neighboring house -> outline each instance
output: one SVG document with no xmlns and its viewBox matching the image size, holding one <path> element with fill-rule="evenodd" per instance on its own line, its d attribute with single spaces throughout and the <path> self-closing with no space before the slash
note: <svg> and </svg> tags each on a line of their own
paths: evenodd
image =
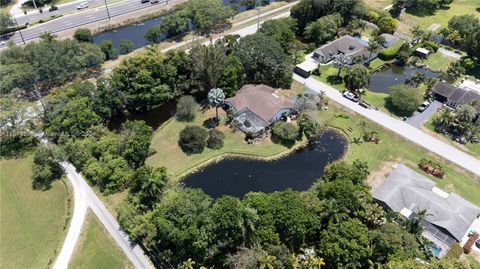
<svg viewBox="0 0 480 269">
<path fill-rule="evenodd" d="M 470 81 L 466 80 L 458 88 L 452 85 L 445 82 L 440 82 L 435 85 L 432 90 L 435 98 L 439 101 L 445 103 L 449 108 L 455 109 L 459 106 L 465 104 L 469 104 L 477 101 L 475 107 L 477 111 L 477 115 L 476 124 L 480 124 L 480 85 Z"/>
<path fill-rule="evenodd" d="M 314 70 L 318 68 L 318 64 L 315 60 L 310 57 L 306 56 L 305 59 L 307 59 L 303 62 L 295 66 L 294 72 L 305 78 L 308 78 Z"/>
<path fill-rule="evenodd" d="M 386 179 L 382 184 L 373 191 L 373 196 L 374 200 L 386 209 L 398 212 L 408 219 L 418 215 L 419 211 L 426 210 L 426 214 L 421 221 L 421 224 L 424 228 L 422 235 L 434 244 L 432 251 L 436 257 L 441 257 L 447 253 L 453 242 L 465 243 L 467 236 L 471 229 L 475 229 L 478 225 L 480 214 L 480 208 L 476 206 L 459 196 L 453 193 L 447 193 L 436 187 L 436 183 L 422 175 L 405 166 L 400 164 Z"/>
<path fill-rule="evenodd" d="M 235 111 L 233 118 L 239 125 L 239 129 L 245 133 L 249 133 L 256 136 L 264 132 L 271 124 L 280 119 L 285 115 L 293 113 L 294 101 L 282 96 L 278 96 L 274 93 L 274 89 L 266 85 L 253 85 L 249 84 L 244 86 L 237 92 L 236 96 L 229 98 L 225 100 L 225 109 L 227 110 L 231 108 Z"/>
<path fill-rule="evenodd" d="M 385 44 L 384 42 L 383 47 L 388 48 L 394 45 L 401 40 L 400 39 L 400 38 L 390 34 L 385 33 L 380 35 L 385 39 Z"/>
<path fill-rule="evenodd" d="M 370 50 L 368 51 L 366 42 L 358 38 L 353 37 L 349 35 L 345 35 L 337 39 L 322 46 L 314 51 L 313 58 L 320 63 L 327 63 L 331 61 L 336 55 L 341 54 L 352 57 L 360 57 L 365 61 L 363 62 L 368 62 L 369 56 L 371 61 L 377 57 L 377 53 L 373 52 L 370 57 Z"/>
</svg>

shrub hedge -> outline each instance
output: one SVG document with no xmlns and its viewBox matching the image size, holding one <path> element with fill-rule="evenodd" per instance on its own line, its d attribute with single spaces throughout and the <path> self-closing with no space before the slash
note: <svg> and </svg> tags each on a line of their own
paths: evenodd
<svg viewBox="0 0 480 269">
<path fill-rule="evenodd" d="M 386 61 L 391 60 L 395 58 L 404 42 L 403 40 L 399 41 L 391 47 L 382 49 L 378 56 L 380 59 Z"/>
</svg>

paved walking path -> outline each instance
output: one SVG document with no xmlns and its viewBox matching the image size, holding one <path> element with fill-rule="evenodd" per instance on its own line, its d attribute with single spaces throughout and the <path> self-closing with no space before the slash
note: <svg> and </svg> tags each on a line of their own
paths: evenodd
<svg viewBox="0 0 480 269">
<path fill-rule="evenodd" d="M 323 91 L 332 100 L 358 113 L 407 139 L 432 152 L 442 157 L 475 174 L 480 176 L 480 161 L 466 153 L 427 134 L 403 121 L 391 117 L 380 111 L 371 109 L 366 109 L 351 101 L 343 97 L 339 91 L 326 84 L 319 81 L 313 78 L 309 78 L 305 79 L 295 74 L 294 75 L 294 79 L 299 82 L 304 84 L 311 89 L 317 92 Z"/>
<path fill-rule="evenodd" d="M 54 269 L 67 269 L 68 265 L 80 235 L 88 207 L 90 207 L 95 214 L 134 266 L 136 268 L 147 269 L 154 268 L 141 248 L 131 240 L 129 236 L 121 229 L 119 224 L 106 208 L 88 184 L 81 174 L 78 173 L 73 165 L 67 162 L 62 162 L 61 164 L 65 171 L 67 176 L 73 187 L 75 200 L 75 205 L 73 217 L 68 232 L 61 250 L 53 266 Z"/>
</svg>

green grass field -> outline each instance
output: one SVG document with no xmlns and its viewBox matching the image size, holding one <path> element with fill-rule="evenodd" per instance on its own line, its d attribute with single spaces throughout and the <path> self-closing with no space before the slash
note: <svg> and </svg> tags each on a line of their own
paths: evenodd
<svg viewBox="0 0 480 269">
<path fill-rule="evenodd" d="M 442 9 L 438 10 L 432 15 L 419 15 L 406 13 L 401 15 L 401 20 L 403 25 L 399 25 L 399 30 L 403 32 L 408 33 L 408 26 L 418 25 L 426 30 L 431 24 L 437 23 L 444 27 L 448 25 L 448 22 L 453 16 L 458 15 L 472 14 L 480 19 L 480 13 L 474 9 L 479 6 L 478 0 L 454 0 L 454 2 L 450 4 L 448 9 Z"/>
<path fill-rule="evenodd" d="M 0 206 L 1 210 L 0 231 L 0 268 L 18 269 L 33 268 L 47 268 L 54 260 L 61 247 L 66 232 L 65 228 L 68 209 L 67 203 L 69 192 L 62 180 L 54 182 L 51 189 L 47 191 L 32 190 L 32 155 L 23 158 L 4 160 L 0 160 L 0 171 L 1 189 Z"/>
<path fill-rule="evenodd" d="M 446 56 L 439 52 L 435 52 L 437 53 L 430 54 L 427 59 L 423 59 L 419 62 L 426 64 L 430 70 L 438 72 L 445 71 L 446 71 L 451 63 L 456 61 L 456 59 L 449 57 Z"/>
<path fill-rule="evenodd" d="M 84 225 L 84 230 L 81 235 L 77 246 L 69 266 L 70 269 L 93 268 L 111 269 L 134 268 L 121 250 L 116 244 L 91 210 L 89 210 Z"/>
<path fill-rule="evenodd" d="M 366 131 L 373 131 L 377 132 L 380 138 L 380 144 L 361 142 L 363 143 L 351 143 L 348 151 L 345 157 L 347 161 L 353 161 L 357 159 L 367 161 L 371 171 L 378 170 L 385 162 L 401 162 L 418 171 L 417 165 L 421 158 L 425 158 L 435 160 L 443 164 L 446 171 L 446 175 L 444 179 L 438 179 L 431 177 L 439 186 L 447 191 L 453 191 L 477 205 L 480 205 L 480 197 L 477 192 L 480 188 L 480 177 L 474 175 L 450 163 L 427 151 L 415 144 L 406 140 L 399 136 L 368 120 L 362 116 L 354 113 L 338 105 L 330 104 L 331 109 L 327 111 L 319 111 L 319 117 L 324 119 L 327 125 L 342 129 L 352 139 L 361 136 L 361 129 L 358 124 L 364 119 L 367 123 Z M 341 114 L 348 115 L 348 118 L 338 117 Z M 353 129 L 352 133 L 347 130 L 349 127 Z"/>
<path fill-rule="evenodd" d="M 180 122 L 173 118 L 157 130 L 151 143 L 151 148 L 157 152 L 146 160 L 146 164 L 154 167 L 165 166 L 171 174 L 175 177 L 179 176 L 194 167 L 221 155 L 230 154 L 263 157 L 272 157 L 287 151 L 286 147 L 272 142 L 269 138 L 257 144 L 247 144 L 244 140 L 245 135 L 239 131 L 234 132 L 229 127 L 222 123 L 216 128 L 225 133 L 226 137 L 224 141 L 224 146 L 218 150 L 213 150 L 206 148 L 203 153 L 199 154 L 185 155 L 178 145 L 179 133 L 186 125 L 202 125 L 203 121 L 215 115 L 215 110 L 211 109 L 204 112 L 198 112 L 194 121 L 190 123 Z M 219 109 L 220 118 L 225 118 L 225 113 Z"/>
</svg>

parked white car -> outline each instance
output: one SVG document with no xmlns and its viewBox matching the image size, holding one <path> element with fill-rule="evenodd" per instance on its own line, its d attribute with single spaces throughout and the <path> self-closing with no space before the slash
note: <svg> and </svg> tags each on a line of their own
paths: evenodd
<svg viewBox="0 0 480 269">
<path fill-rule="evenodd" d="M 359 99 L 356 95 L 349 91 L 345 91 L 342 95 L 346 98 L 352 101 L 357 102 L 359 101 Z"/>
<path fill-rule="evenodd" d="M 78 9 L 79 10 L 83 9 L 88 8 L 88 3 L 84 2 L 86 3 L 81 3 L 75 7 Z"/>
<path fill-rule="evenodd" d="M 426 101 L 422 103 L 417 110 L 420 112 L 422 112 L 426 110 L 430 105 L 430 102 Z"/>
</svg>

